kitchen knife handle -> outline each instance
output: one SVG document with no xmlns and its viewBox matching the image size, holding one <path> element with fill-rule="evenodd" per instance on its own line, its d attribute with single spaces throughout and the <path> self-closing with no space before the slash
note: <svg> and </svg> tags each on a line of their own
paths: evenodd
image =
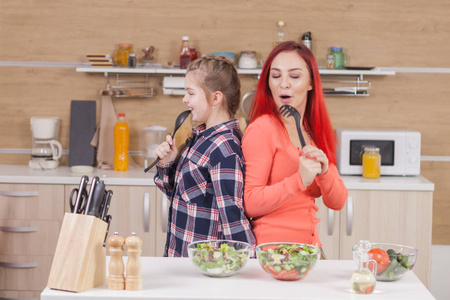
<svg viewBox="0 0 450 300">
<path fill-rule="evenodd" d="M 101 218 L 102 220 L 107 221 L 107 215 L 110 205 L 111 198 L 113 194 L 113 192 L 112 190 L 108 190 L 106 193 L 103 208 L 102 206 L 102 211 Z"/>
<path fill-rule="evenodd" d="M 78 190 L 77 197 L 74 205 L 73 212 L 73 213 L 77 213 L 81 205 L 83 196 L 84 196 L 83 193 L 85 190 L 87 186 L 88 180 L 89 182 L 89 177 L 85 175 L 81 177 L 80 184 Z"/>
<path fill-rule="evenodd" d="M 89 193 L 85 210 L 85 215 L 87 215 L 87 214 L 90 209 L 91 204 L 94 192 L 96 186 L 99 181 L 99 177 L 95 176 L 92 180 Z"/>
<path fill-rule="evenodd" d="M 100 217 L 101 212 L 100 211 L 101 206 L 104 200 L 105 190 L 105 186 L 104 181 L 100 180 L 96 185 L 94 189 L 91 202 L 89 208 L 87 208 L 87 215 L 93 215 L 97 217 Z"/>
</svg>

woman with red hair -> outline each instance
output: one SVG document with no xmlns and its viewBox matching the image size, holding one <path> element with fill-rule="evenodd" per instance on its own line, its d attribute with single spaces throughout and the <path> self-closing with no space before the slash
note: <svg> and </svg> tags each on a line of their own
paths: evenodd
<svg viewBox="0 0 450 300">
<path fill-rule="evenodd" d="M 339 210 L 344 207 L 347 196 L 347 191 L 336 168 L 336 138 L 326 108 L 317 64 L 313 55 L 305 45 L 291 41 L 280 44 L 272 50 L 264 64 L 250 111 L 250 121 L 243 138 L 242 145 L 246 169 L 245 176 L 244 199 L 245 212 L 251 220 L 253 231 L 259 244 L 269 242 L 294 242 L 321 245 L 317 230 L 317 224 L 320 220 L 315 216 L 318 208 L 315 204 L 315 198 L 322 196 L 324 204 L 330 209 Z M 306 145 L 302 147 L 293 117 L 283 117 L 278 110 L 284 103 L 294 107 L 301 115 L 301 129 Z"/>
</svg>

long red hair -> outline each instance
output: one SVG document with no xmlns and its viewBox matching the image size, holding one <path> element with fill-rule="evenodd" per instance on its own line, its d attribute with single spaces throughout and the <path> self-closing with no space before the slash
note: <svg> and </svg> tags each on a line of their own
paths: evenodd
<svg viewBox="0 0 450 300">
<path fill-rule="evenodd" d="M 264 64 L 256 89 L 254 99 L 249 112 L 250 118 L 250 123 L 262 115 L 269 115 L 275 118 L 280 125 L 284 128 L 283 122 L 277 106 L 274 100 L 268 83 L 270 72 L 270 68 L 274 59 L 279 53 L 287 51 L 295 51 L 306 63 L 310 71 L 312 89 L 308 93 L 305 113 L 302 121 L 316 145 L 320 149 L 327 155 L 330 163 L 336 164 L 336 136 L 331 124 L 325 104 L 323 92 L 317 63 L 311 51 L 305 45 L 291 41 L 287 41 L 275 47 L 268 56 Z"/>
</svg>

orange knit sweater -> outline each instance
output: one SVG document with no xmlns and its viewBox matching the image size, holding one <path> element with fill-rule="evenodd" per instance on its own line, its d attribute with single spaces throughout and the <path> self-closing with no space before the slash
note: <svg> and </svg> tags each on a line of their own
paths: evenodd
<svg viewBox="0 0 450 300">
<path fill-rule="evenodd" d="M 244 202 L 245 212 L 251 220 L 252 228 L 258 244 L 269 242 L 294 242 L 321 245 L 317 230 L 317 223 L 321 220 L 315 217 L 318 208 L 315 204 L 315 198 L 322 196 L 324 204 L 331 209 L 339 210 L 344 207 L 347 196 L 347 190 L 342 181 L 335 165 L 329 165 L 328 173 L 316 177 L 315 181 L 308 187 L 303 186 L 299 170 L 299 151 L 291 142 L 286 132 L 282 131 L 273 118 L 267 115 L 258 118 L 247 127 L 242 142 L 242 147 L 246 166 L 245 173 Z"/>
</svg>

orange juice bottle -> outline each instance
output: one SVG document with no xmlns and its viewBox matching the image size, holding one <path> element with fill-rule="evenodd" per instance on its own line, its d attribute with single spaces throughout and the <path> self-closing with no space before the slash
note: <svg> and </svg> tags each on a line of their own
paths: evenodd
<svg viewBox="0 0 450 300">
<path fill-rule="evenodd" d="M 375 179 L 380 177 L 381 159 L 380 152 L 379 154 L 380 149 L 376 147 L 365 147 L 362 161 L 363 169 L 362 176 L 365 178 Z"/>
<path fill-rule="evenodd" d="M 124 113 L 118 113 L 118 120 L 114 128 L 114 171 L 127 171 L 129 166 L 129 156 L 128 152 L 129 144 L 129 127 L 126 122 Z"/>
</svg>

